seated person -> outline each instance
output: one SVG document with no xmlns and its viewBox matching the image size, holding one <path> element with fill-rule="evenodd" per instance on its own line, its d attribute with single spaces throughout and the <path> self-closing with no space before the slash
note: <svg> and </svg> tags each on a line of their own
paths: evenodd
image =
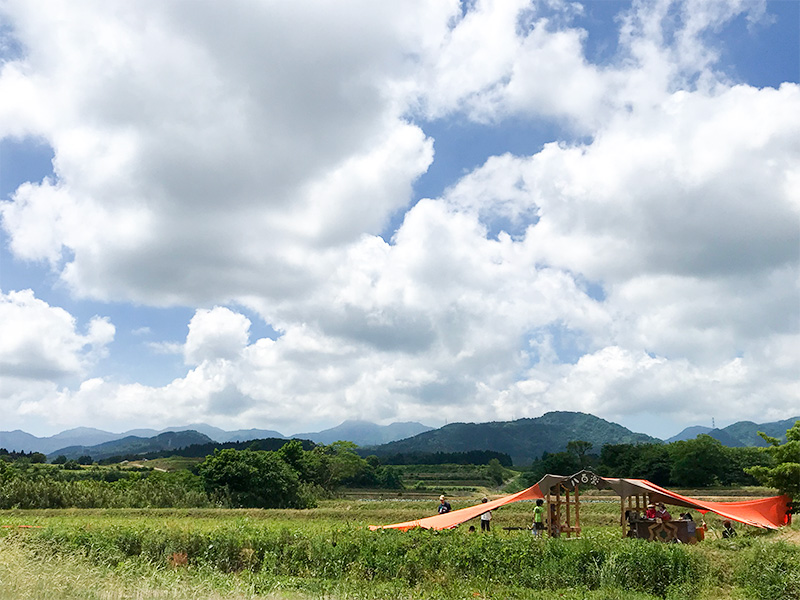
<svg viewBox="0 0 800 600">
<path fill-rule="evenodd" d="M 687 533 L 690 538 L 696 538 L 696 532 L 697 528 L 692 516 L 688 511 L 687 513 L 681 515 L 682 519 L 687 521 Z"/>
<path fill-rule="evenodd" d="M 656 517 L 656 512 L 655 505 L 653 504 L 648 504 L 647 509 L 645 513 L 645 518 L 648 519 L 655 519 Z"/>
<path fill-rule="evenodd" d="M 737 534 L 730 521 L 727 520 L 723 522 L 723 526 L 722 537 L 725 538 L 734 538 Z"/>
<path fill-rule="evenodd" d="M 663 521 L 671 521 L 671 516 L 663 503 L 657 504 L 655 516 Z"/>
</svg>

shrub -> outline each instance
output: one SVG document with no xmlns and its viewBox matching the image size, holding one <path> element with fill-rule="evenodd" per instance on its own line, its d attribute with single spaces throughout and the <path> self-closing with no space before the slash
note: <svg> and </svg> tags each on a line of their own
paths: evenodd
<svg viewBox="0 0 800 600">
<path fill-rule="evenodd" d="M 750 597 L 760 600 L 797 600 L 800 596 L 800 547 L 780 541 L 776 543 L 757 543 L 743 551 L 743 561 L 736 573 L 736 581 L 746 589 Z"/>
</svg>

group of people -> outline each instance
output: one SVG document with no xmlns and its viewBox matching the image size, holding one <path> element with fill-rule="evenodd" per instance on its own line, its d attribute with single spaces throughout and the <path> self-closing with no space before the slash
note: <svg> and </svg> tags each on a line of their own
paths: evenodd
<svg viewBox="0 0 800 600">
<path fill-rule="evenodd" d="M 533 512 L 533 517 L 532 532 L 535 537 L 541 537 L 545 527 L 545 512 L 542 499 L 537 499 Z M 490 532 L 490 526 L 492 515 L 490 509 L 480 515 L 480 526 L 482 532 Z M 449 512 L 453 509 L 450 504 L 446 499 L 444 495 L 439 496 L 440 503 L 438 509 L 438 514 L 444 514 Z M 475 527 L 470 525 L 469 532 L 475 532 Z M 488 498 L 484 497 L 481 503 L 488 503 Z"/>
<path fill-rule="evenodd" d="M 533 512 L 532 534 L 536 537 L 541 537 L 545 529 L 546 522 L 544 504 L 543 499 L 537 499 Z M 680 519 L 687 522 L 687 534 L 698 541 L 702 541 L 708 528 L 704 520 L 699 526 L 696 525 L 690 512 L 680 513 Z M 663 522 L 671 521 L 672 517 L 663 503 L 648 504 L 643 518 L 650 520 L 659 520 Z M 492 515 L 490 509 L 480 515 L 480 527 L 482 532 L 489 532 Z M 730 538 L 736 536 L 736 532 L 730 521 L 726 520 L 723 524 L 722 538 Z M 438 509 L 438 514 L 444 514 L 450 512 L 453 508 L 442 494 L 439 498 L 440 502 Z M 488 503 L 488 498 L 484 497 L 481 503 Z M 469 531 L 474 532 L 476 527 L 470 526 Z"/>
<path fill-rule="evenodd" d="M 659 519 L 662 521 L 670 521 L 672 518 L 666 507 L 663 503 L 657 503 L 655 504 L 648 504 L 647 509 L 645 513 L 645 519 Z"/>
</svg>

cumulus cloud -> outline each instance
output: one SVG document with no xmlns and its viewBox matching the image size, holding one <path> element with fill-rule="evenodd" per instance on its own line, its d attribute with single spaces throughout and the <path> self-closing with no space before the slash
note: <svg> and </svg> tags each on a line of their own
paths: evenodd
<svg viewBox="0 0 800 600">
<path fill-rule="evenodd" d="M 0 210 L 11 253 L 20 260 L 44 261 L 78 298 L 198 307 L 184 343 L 151 340 L 150 348 L 182 355 L 189 371 L 162 387 L 118 383 L 88 371 L 113 338 L 113 325 L 98 318 L 80 335 L 71 316 L 23 292 L 11 292 L 3 306 L 37 315 L 40 332 L 61 331 L 55 349 L 21 330 L 0 342 L 0 362 L 39 387 L 15 401 L 21 413 L 76 424 L 94 414 L 114 423 L 206 420 L 218 425 L 283 427 L 286 432 L 348 417 L 439 422 L 447 415 L 480 420 L 536 415 L 551 409 L 581 410 L 619 419 L 638 412 L 674 411 L 690 422 L 693 414 L 725 403 L 742 418 L 780 417 L 798 404 L 800 260 L 800 86 L 788 82 L 777 89 L 735 85 L 719 68 L 712 32 L 735 18 L 764 19 L 763 3 L 659 0 L 635 2 L 619 15 L 618 52 L 610 62 L 595 65 L 586 56 L 587 35 L 575 2 L 445 2 L 246 5 L 114 5 L 106 3 L 54 4 L 47 12 L 26 1 L 3 5 L 25 52 L 0 66 L 0 136 L 39 136 L 54 148 L 54 179 L 22 184 Z M 425 122 L 443 117 L 494 125 L 508 119 L 556 122 L 565 133 L 530 156 L 501 154 L 454 181 L 440 197 L 415 199 L 413 184 L 437 158 Z M 244 307 L 278 332 L 277 339 L 251 339 L 254 323 L 234 307 Z M 87 377 L 79 387 L 61 386 L 64 375 Z M 24 372 L 37 363 L 46 373 Z"/>
<path fill-rule="evenodd" d="M 188 364 L 198 364 L 210 360 L 229 360 L 237 358 L 248 342 L 250 322 L 247 318 L 224 307 L 216 307 L 211 310 L 198 310 L 189 324 L 189 331 L 184 348 L 184 354 Z"/>
<path fill-rule="evenodd" d="M 32 290 L 23 290 L 18 292 L 0 293 L 0 323 L 3 334 L 0 338 L 0 369 L 5 376 L 24 378 L 60 378 L 84 374 L 87 366 L 107 353 L 107 345 L 113 341 L 115 328 L 108 319 L 100 317 L 92 318 L 83 334 L 78 331 L 76 320 L 64 309 L 49 306 L 46 302 L 36 298 Z"/>
</svg>

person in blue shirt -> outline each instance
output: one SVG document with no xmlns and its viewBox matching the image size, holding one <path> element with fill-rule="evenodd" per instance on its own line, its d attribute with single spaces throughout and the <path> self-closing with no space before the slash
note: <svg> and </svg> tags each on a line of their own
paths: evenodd
<svg viewBox="0 0 800 600">
<path fill-rule="evenodd" d="M 440 504 L 438 508 L 438 513 L 443 514 L 447 513 L 451 511 L 451 505 L 445 500 L 445 496 L 441 494 L 440 498 Z"/>
</svg>

